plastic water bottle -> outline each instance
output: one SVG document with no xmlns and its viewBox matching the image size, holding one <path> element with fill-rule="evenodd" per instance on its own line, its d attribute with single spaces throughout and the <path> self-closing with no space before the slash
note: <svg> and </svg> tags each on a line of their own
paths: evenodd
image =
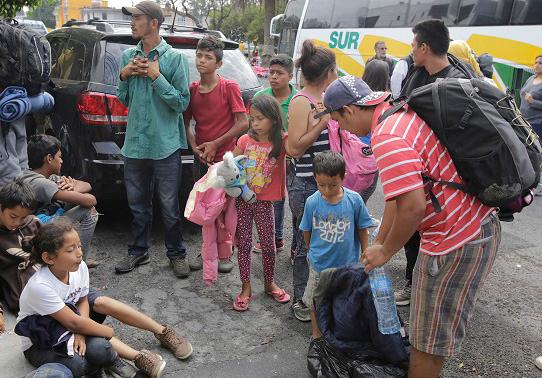
<svg viewBox="0 0 542 378">
<path fill-rule="evenodd" d="M 400 331 L 401 327 L 397 312 L 394 293 L 391 280 L 382 266 L 369 271 L 369 276 L 370 284 L 373 296 L 373 299 L 377 314 L 379 331 L 383 334 L 392 334 Z M 376 238 L 380 228 L 380 224 L 377 226 L 370 235 L 370 244 L 372 244 Z"/>
<path fill-rule="evenodd" d="M 369 276 L 370 284 L 373 296 L 373 299 L 377 314 L 379 331 L 383 334 L 392 334 L 400 331 L 401 327 L 397 312 L 394 294 L 391 280 L 382 266 L 369 271 Z"/>
</svg>

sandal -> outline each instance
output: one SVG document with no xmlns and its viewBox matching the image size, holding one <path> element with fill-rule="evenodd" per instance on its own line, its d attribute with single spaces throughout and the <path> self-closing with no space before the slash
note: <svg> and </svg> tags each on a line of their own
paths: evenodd
<svg viewBox="0 0 542 378">
<path fill-rule="evenodd" d="M 242 312 L 248 310 L 249 304 L 251 297 L 241 297 L 239 294 L 234 301 L 233 306 L 234 310 Z"/>
<path fill-rule="evenodd" d="M 290 301 L 290 297 L 283 289 L 279 289 L 279 290 L 272 291 L 270 292 L 266 292 L 266 294 L 273 297 L 277 302 L 282 303 L 286 303 Z"/>
</svg>

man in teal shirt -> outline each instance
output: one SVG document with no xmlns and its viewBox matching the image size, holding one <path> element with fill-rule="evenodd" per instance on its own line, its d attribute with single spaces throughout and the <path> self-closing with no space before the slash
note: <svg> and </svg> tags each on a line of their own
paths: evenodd
<svg viewBox="0 0 542 378">
<path fill-rule="evenodd" d="M 297 92 L 294 86 L 290 82 L 293 76 L 293 72 L 294 64 L 292 58 L 285 54 L 279 54 L 272 57 L 269 68 L 269 82 L 270 86 L 257 92 L 254 97 L 264 94 L 269 95 L 277 99 L 280 105 L 282 113 L 282 122 L 284 131 L 287 132 L 288 128 L 288 112 L 290 101 Z M 274 202 L 275 226 L 276 249 L 281 251 L 284 249 L 283 226 L 285 200 Z M 296 242 L 295 237 L 296 233 L 294 230 L 292 242 L 292 252 L 295 248 Z M 260 243 L 257 243 L 254 249 L 255 252 L 261 252 Z M 296 223 L 294 219 L 294 229 Z M 291 165 L 288 161 L 287 165 Z"/>
<path fill-rule="evenodd" d="M 121 60 L 120 80 L 117 95 L 120 101 L 128 107 L 128 124 L 122 152 L 125 158 L 124 175 L 128 202 L 133 216 L 132 228 L 133 244 L 129 245 L 128 255 L 115 266 L 117 273 L 131 272 L 136 266 L 150 262 L 148 252 L 152 218 L 152 197 L 155 189 L 160 203 L 167 254 L 175 275 L 181 278 L 188 277 L 189 269 L 186 259 L 186 251 L 182 241 L 181 218 L 179 202 L 179 193 L 181 174 L 181 148 L 187 148 L 185 132 L 182 115 L 189 103 L 189 88 L 188 67 L 186 59 L 180 52 L 173 49 L 159 34 L 160 26 L 164 19 L 160 6 L 155 1 L 142 1 L 134 7 L 122 7 L 123 14 L 132 16 L 132 37 L 140 40 L 136 47 L 124 50 Z"/>
</svg>

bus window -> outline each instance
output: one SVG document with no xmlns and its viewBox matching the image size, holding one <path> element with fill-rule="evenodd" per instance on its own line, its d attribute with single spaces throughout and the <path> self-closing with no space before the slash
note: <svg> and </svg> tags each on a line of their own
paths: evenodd
<svg viewBox="0 0 542 378">
<path fill-rule="evenodd" d="M 513 10 L 512 18 L 511 23 L 515 25 L 533 25 L 542 23 L 542 0 L 515 0 Z"/>
<path fill-rule="evenodd" d="M 422 0 L 420 1 L 412 1 L 409 10 L 407 26 L 411 25 L 412 26 L 421 21 L 429 19 L 440 19 L 448 26 L 453 25 L 458 13 L 460 2 L 460 0 L 450 0 L 446 1 L 438 0 Z"/>
<path fill-rule="evenodd" d="M 396 1 L 394 0 L 372 0 L 368 12 L 365 27 L 370 28 L 404 27 L 407 23 L 407 18 L 409 6 L 409 0 Z"/>
<path fill-rule="evenodd" d="M 319 28 L 327 29 L 331 28 L 331 19 L 335 1 L 333 0 L 310 0 L 305 14 L 305 18 L 303 24 L 303 28 L 308 29 L 321 29 Z"/>
<path fill-rule="evenodd" d="M 510 20 L 513 0 L 462 0 L 456 24 L 458 26 L 485 26 L 508 25 Z"/>
<path fill-rule="evenodd" d="M 280 40 L 278 48 L 279 53 L 283 53 L 292 57 L 294 53 L 294 47 L 299 25 L 302 12 L 305 4 L 305 0 L 290 0 L 287 5 L 283 22 Z"/>
<path fill-rule="evenodd" d="M 310 0 L 305 16 L 305 20 L 303 24 L 303 28 L 311 29 L 316 28 L 361 28 L 365 26 L 365 20 L 367 13 L 369 0 L 346 1 L 342 0 Z"/>
</svg>

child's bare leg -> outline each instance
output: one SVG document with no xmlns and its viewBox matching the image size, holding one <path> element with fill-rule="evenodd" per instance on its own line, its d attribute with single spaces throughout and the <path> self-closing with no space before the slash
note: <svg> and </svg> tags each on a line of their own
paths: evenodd
<svg viewBox="0 0 542 378">
<path fill-rule="evenodd" d="M 240 295 L 240 297 L 251 297 L 252 293 L 251 292 L 251 286 L 250 282 L 244 282 L 246 283 L 242 283 L 242 289 Z"/>
<path fill-rule="evenodd" d="M 101 314 L 111 316 L 116 319 L 125 324 L 155 333 L 156 334 L 160 334 L 164 332 L 164 327 L 148 316 L 121 302 L 109 297 L 101 296 L 95 300 L 93 310 Z"/>
<path fill-rule="evenodd" d="M 313 339 L 321 338 L 323 336 L 320 330 L 317 322 L 316 315 L 314 309 L 311 309 L 310 312 L 311 321 L 311 325 L 312 335 Z"/>
<path fill-rule="evenodd" d="M 277 291 L 281 289 L 274 281 L 273 282 L 264 284 L 264 288 L 265 292 L 270 293 L 274 291 Z"/>
<path fill-rule="evenodd" d="M 120 357 L 131 361 L 134 361 L 136 357 L 140 352 L 134 349 L 115 337 L 113 337 L 110 341 L 114 349 L 118 354 Z"/>
</svg>

